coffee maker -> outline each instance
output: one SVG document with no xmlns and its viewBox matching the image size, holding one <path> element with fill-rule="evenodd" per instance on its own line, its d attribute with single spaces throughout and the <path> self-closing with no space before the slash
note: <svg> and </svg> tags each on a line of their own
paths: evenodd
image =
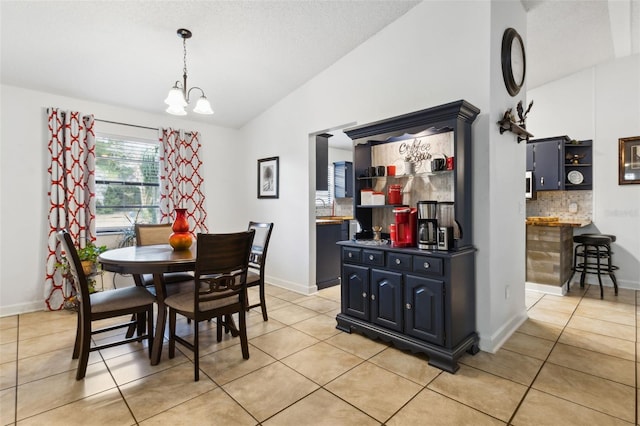
<svg viewBox="0 0 640 426">
<path fill-rule="evenodd" d="M 418 248 L 430 250 L 434 250 L 438 249 L 438 232 L 437 209 L 438 204 L 437 201 L 420 201 L 417 203 L 418 217 Z"/>
<path fill-rule="evenodd" d="M 392 209 L 395 216 L 395 224 L 392 224 L 391 229 L 391 233 L 392 247 L 412 247 L 416 246 L 416 225 L 417 211 L 415 208 L 403 207 Z"/>
<path fill-rule="evenodd" d="M 454 246 L 454 240 L 459 239 L 461 235 L 461 231 L 460 227 L 455 219 L 455 208 L 454 202 L 440 202 L 438 205 L 438 217 L 439 221 L 438 238 L 438 250 L 451 250 Z"/>
</svg>

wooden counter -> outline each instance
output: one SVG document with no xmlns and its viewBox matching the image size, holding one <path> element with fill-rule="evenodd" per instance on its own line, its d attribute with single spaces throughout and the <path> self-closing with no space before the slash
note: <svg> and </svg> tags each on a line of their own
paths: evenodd
<svg viewBox="0 0 640 426">
<path fill-rule="evenodd" d="M 527 228 L 526 243 L 526 281 L 532 283 L 543 284 L 562 287 L 570 277 L 573 260 L 573 229 L 590 225 L 591 221 L 548 221 L 532 219 L 526 221 Z"/>
<path fill-rule="evenodd" d="M 592 222 L 588 221 L 579 222 L 565 221 L 561 221 L 541 222 L 533 220 L 526 220 L 526 225 L 531 226 L 536 226 L 559 227 L 569 227 L 573 228 L 578 227 L 583 227 L 588 225 Z"/>
<path fill-rule="evenodd" d="M 571 273 L 573 241 L 573 227 L 560 225 L 556 222 L 548 224 L 527 225 L 526 256 L 526 281 L 541 284 L 561 286 L 567 281 Z"/>
</svg>

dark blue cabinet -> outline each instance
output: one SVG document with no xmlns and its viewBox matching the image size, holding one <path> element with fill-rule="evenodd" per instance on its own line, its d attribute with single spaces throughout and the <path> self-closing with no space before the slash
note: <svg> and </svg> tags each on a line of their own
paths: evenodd
<svg viewBox="0 0 640 426">
<path fill-rule="evenodd" d="M 391 330 L 402 331 L 403 317 L 402 273 L 373 269 L 371 273 L 371 319 L 373 323 L 381 325 Z"/>
<path fill-rule="evenodd" d="M 440 345 L 444 343 L 444 314 L 443 310 L 444 302 L 444 283 L 440 281 L 412 275 L 407 275 L 405 286 L 405 330 L 406 334 L 416 337 L 423 340 L 435 343 Z"/>
<path fill-rule="evenodd" d="M 533 170 L 534 186 L 534 191 L 545 191 L 562 189 L 562 182 L 560 178 L 560 156 L 563 140 L 560 138 L 549 138 L 549 140 L 541 140 L 538 142 L 532 142 L 534 158 L 534 166 Z"/>
<path fill-rule="evenodd" d="M 453 252 L 425 252 L 417 249 L 393 248 L 386 246 L 370 248 L 351 241 L 340 241 L 342 253 L 341 312 L 337 316 L 337 328 L 347 332 L 358 331 L 368 336 L 392 342 L 401 349 L 427 353 L 429 357 L 429 364 L 453 373 L 458 369 L 457 360 L 465 351 L 476 353 L 478 349 L 475 327 L 475 285 L 474 281 L 475 259 L 475 249 L 470 249 Z"/>
<path fill-rule="evenodd" d="M 472 124 L 481 110 L 463 100 L 434 107 L 347 129 L 345 133 L 354 141 L 353 171 L 355 184 L 353 201 L 355 217 L 363 230 L 358 237 L 367 238 L 374 225 L 388 225 L 390 221 L 380 220 L 393 205 L 379 206 L 363 205 L 360 191 L 365 188 L 372 188 L 379 178 L 385 187 L 388 177 L 371 177 L 369 168 L 383 161 L 374 157 L 374 146 L 397 142 L 437 133 L 450 132 L 455 160 L 453 170 L 449 170 L 444 180 L 426 173 L 430 186 L 450 190 L 455 207 L 455 220 L 464 231 L 449 251 L 423 251 L 416 248 L 399 248 L 373 243 L 366 240 L 342 241 L 338 243 L 342 250 L 341 312 L 336 316 L 337 328 L 349 333 L 356 331 L 368 337 L 392 343 L 398 348 L 427 354 L 429 365 L 454 373 L 458 368 L 458 360 L 466 351 L 475 354 L 479 349 L 476 328 L 475 250 L 473 246 L 472 193 Z M 412 200 L 429 199 L 429 191 L 414 182 L 404 189 L 409 192 Z"/>
<path fill-rule="evenodd" d="M 531 140 L 527 146 L 527 170 L 533 170 L 534 191 L 566 190 L 592 190 L 592 140 L 578 141 L 572 140 L 567 136 L 557 136 L 548 138 Z"/>
<path fill-rule="evenodd" d="M 334 196 L 337 198 L 349 198 L 353 197 L 354 179 L 352 162 L 341 161 L 334 163 Z"/>
<path fill-rule="evenodd" d="M 343 265 L 342 284 L 342 290 L 341 299 L 343 312 L 353 317 L 365 320 L 369 320 L 369 268 L 361 266 L 351 265 Z"/>
<path fill-rule="evenodd" d="M 338 284 L 340 279 L 340 249 L 335 243 L 342 240 L 342 223 L 331 223 L 329 224 L 316 224 L 316 284 L 318 289 L 324 288 Z"/>
</svg>

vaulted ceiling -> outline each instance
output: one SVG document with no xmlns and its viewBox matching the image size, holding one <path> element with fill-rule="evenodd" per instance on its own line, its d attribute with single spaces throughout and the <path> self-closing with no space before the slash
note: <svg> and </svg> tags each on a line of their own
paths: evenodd
<svg viewBox="0 0 640 426">
<path fill-rule="evenodd" d="M 152 112 L 161 112 L 164 108 L 162 101 L 170 86 L 182 76 L 183 46 L 175 31 L 185 26 L 194 33 L 187 42 L 188 85 L 201 87 L 212 102 L 215 115 L 199 118 L 193 113 L 189 117 L 228 127 L 239 127 L 328 67 L 416 5 L 417 1 L 220 1 L 2 1 L 0 5 L 1 25 L 1 83 Z M 639 0 L 554 1 L 522 0 L 527 13 L 527 85 L 532 88 L 604 61 L 638 52 Z"/>
</svg>

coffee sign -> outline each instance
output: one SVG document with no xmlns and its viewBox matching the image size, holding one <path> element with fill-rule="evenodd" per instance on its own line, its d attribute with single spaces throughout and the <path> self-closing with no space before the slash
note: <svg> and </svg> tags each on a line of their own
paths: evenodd
<svg viewBox="0 0 640 426">
<path fill-rule="evenodd" d="M 399 147 L 399 153 L 404 159 L 406 161 L 415 163 L 417 168 L 419 168 L 423 161 L 431 159 L 432 156 L 430 152 L 431 146 L 429 143 L 424 143 L 421 138 L 416 138 L 411 141 L 402 142 Z"/>
</svg>

